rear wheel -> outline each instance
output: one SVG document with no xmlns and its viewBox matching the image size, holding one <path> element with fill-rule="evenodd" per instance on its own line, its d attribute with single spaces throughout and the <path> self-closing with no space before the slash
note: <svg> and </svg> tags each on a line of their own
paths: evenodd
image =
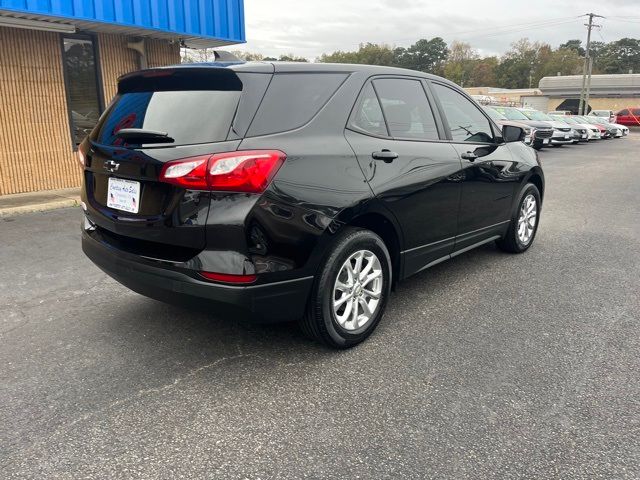
<svg viewBox="0 0 640 480">
<path fill-rule="evenodd" d="M 502 250 L 513 253 L 521 253 L 525 251 L 532 245 L 536 235 L 539 221 L 541 203 L 540 194 L 537 188 L 534 184 L 528 183 L 522 190 L 520 194 L 517 208 L 513 215 L 507 232 L 503 238 L 496 241 L 497 244 Z"/>
<path fill-rule="evenodd" d="M 301 327 L 307 335 L 333 348 L 349 348 L 363 341 L 373 332 L 383 315 L 391 287 L 391 263 L 388 251 L 382 239 L 374 233 L 368 230 L 349 228 L 335 240 L 314 283 L 306 314 L 301 321 Z"/>
</svg>

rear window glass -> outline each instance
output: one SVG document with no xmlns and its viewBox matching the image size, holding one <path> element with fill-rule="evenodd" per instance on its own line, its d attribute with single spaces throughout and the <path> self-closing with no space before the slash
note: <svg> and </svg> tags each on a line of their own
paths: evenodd
<svg viewBox="0 0 640 480">
<path fill-rule="evenodd" d="M 297 128 L 309 122 L 327 102 L 347 77 L 347 74 L 329 73 L 289 73 L 287 74 L 275 74 L 250 128 L 247 136 L 258 136 L 287 131 Z"/>
<path fill-rule="evenodd" d="M 124 93 L 117 96 L 112 107 L 108 111 L 98 130 L 95 140 L 102 145 L 118 145 L 124 142 L 115 136 L 121 128 L 138 128 L 165 132 L 175 140 L 171 145 L 180 145 L 215 142 L 226 140 L 241 94 L 241 91 L 225 90 L 188 90 L 184 91 L 159 91 Z"/>
</svg>

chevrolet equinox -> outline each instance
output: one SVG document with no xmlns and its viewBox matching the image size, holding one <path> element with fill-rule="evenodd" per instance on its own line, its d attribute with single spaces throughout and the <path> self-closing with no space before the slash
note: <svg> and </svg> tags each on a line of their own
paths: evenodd
<svg viewBox="0 0 640 480">
<path fill-rule="evenodd" d="M 305 333 L 334 348 L 348 348 L 366 339 L 381 321 L 393 284 L 442 261 L 494 240 L 504 252 L 522 253 L 532 245 L 538 227 L 545 181 L 535 150 L 523 144 L 524 130 L 511 124 L 500 128 L 461 88 L 443 78 L 410 70 L 364 65 L 237 62 L 185 65 L 144 70 L 120 77 L 116 96 L 77 153 L 83 169 L 82 205 L 84 212 L 82 247 L 87 256 L 110 276 L 136 292 L 158 300 L 264 321 L 299 320 Z"/>
</svg>

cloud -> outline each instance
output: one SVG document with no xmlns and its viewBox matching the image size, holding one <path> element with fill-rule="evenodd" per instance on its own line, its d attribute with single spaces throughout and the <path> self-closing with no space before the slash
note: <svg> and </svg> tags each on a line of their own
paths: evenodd
<svg viewBox="0 0 640 480">
<path fill-rule="evenodd" d="M 611 41 L 625 36 L 640 37 L 640 12 L 637 0 L 620 0 L 604 2 L 593 0 L 538 0 L 534 2 L 510 0 L 449 0 L 442 2 L 419 0 L 268 0 L 245 0 L 247 43 L 242 49 L 269 55 L 294 54 L 311 58 L 338 50 L 355 50 L 360 43 L 372 42 L 405 47 L 422 38 L 442 37 L 449 43 L 456 39 L 468 42 L 484 54 L 500 54 L 505 52 L 513 41 L 523 37 L 550 43 L 555 46 L 571 38 L 585 38 L 586 30 L 579 15 L 592 11 L 609 17 L 599 21 L 603 28 L 594 31 L 593 39 Z M 638 23 L 630 23 L 629 19 L 636 17 Z"/>
</svg>

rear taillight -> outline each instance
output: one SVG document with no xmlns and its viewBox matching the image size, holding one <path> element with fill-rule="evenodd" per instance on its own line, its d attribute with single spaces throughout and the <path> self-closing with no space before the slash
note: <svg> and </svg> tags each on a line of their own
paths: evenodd
<svg viewBox="0 0 640 480">
<path fill-rule="evenodd" d="M 170 162 L 163 166 L 160 176 L 160 181 L 195 190 L 228 191 L 239 192 L 260 193 L 265 190 L 286 158 L 283 152 L 276 150 L 252 150 L 246 151 L 227 152 L 188 158 Z"/>
</svg>

